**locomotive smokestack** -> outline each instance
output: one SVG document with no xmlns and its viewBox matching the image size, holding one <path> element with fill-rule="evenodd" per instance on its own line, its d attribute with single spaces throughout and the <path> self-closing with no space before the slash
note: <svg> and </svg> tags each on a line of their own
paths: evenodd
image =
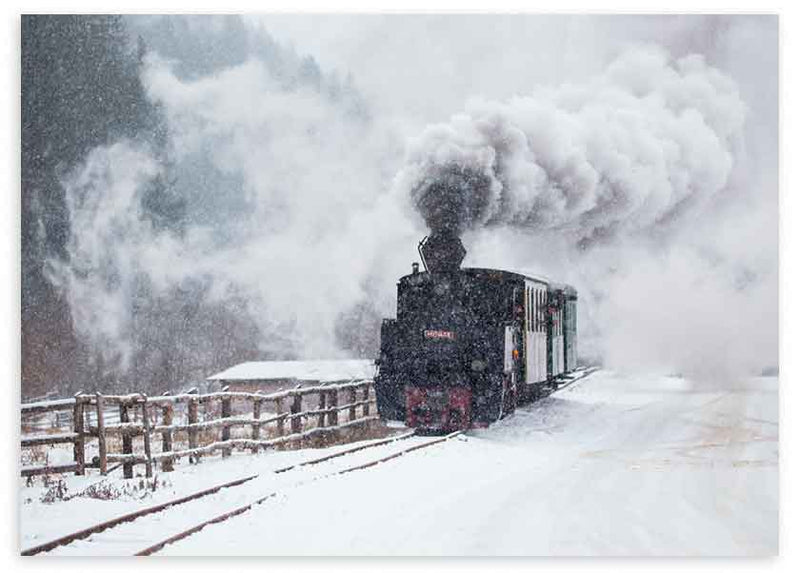
<svg viewBox="0 0 800 573">
<path fill-rule="evenodd" d="M 465 256 L 466 251 L 459 237 L 455 234 L 449 231 L 439 231 L 424 239 L 420 245 L 420 252 L 426 269 L 430 272 L 454 272 L 458 270 Z"/>
</svg>

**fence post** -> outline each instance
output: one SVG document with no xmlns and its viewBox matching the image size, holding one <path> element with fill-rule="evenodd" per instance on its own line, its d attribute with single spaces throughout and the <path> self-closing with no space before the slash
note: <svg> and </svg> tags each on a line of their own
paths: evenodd
<svg viewBox="0 0 800 573">
<path fill-rule="evenodd" d="M 252 428 L 252 439 L 257 442 L 260 438 L 260 425 L 258 422 L 261 416 L 261 400 L 256 397 L 253 401 L 253 414 L 254 422 Z M 258 452 L 258 446 L 254 444 L 250 451 L 254 454 Z"/>
<path fill-rule="evenodd" d="M 338 426 L 338 389 L 334 389 L 329 391 L 329 406 L 332 410 L 329 415 L 329 419 L 328 425 L 332 427 Z"/>
<path fill-rule="evenodd" d="M 355 404 L 357 400 L 357 395 L 355 386 L 348 389 L 349 396 L 349 400 L 350 404 L 352 404 L 349 410 L 349 421 L 354 421 L 356 418 L 356 408 Z"/>
<path fill-rule="evenodd" d="M 364 405 L 363 412 L 364 417 L 368 417 L 370 414 L 370 406 L 369 402 L 370 396 L 370 383 L 365 383 L 363 391 L 363 398 L 362 398 L 365 403 Z"/>
<path fill-rule="evenodd" d="M 319 397 L 319 406 L 320 414 L 318 415 L 318 419 L 317 426 L 321 428 L 325 426 L 326 412 L 325 414 L 326 404 L 326 391 L 320 391 L 318 395 Z"/>
<path fill-rule="evenodd" d="M 293 400 L 290 409 L 290 413 L 295 417 L 292 417 L 290 425 L 292 434 L 299 434 L 302 430 L 301 417 L 296 415 L 302 411 L 302 395 L 298 393 L 293 395 Z"/>
<path fill-rule="evenodd" d="M 107 448 L 104 421 L 104 414 L 103 410 L 104 406 L 104 400 L 102 395 L 98 392 L 96 395 L 97 429 L 98 433 L 99 466 L 101 475 L 106 475 L 107 471 Z"/>
<path fill-rule="evenodd" d="M 189 398 L 188 407 L 188 422 L 190 425 L 198 423 L 198 398 L 193 396 Z M 190 427 L 188 431 L 189 449 L 196 449 L 198 446 L 198 429 L 195 427 Z M 195 464 L 199 463 L 200 459 L 199 454 L 190 454 L 190 462 L 194 461 Z"/>
<path fill-rule="evenodd" d="M 87 396 L 83 396 L 85 401 L 82 407 L 84 418 L 83 426 L 85 431 L 89 432 L 88 431 L 91 427 L 91 408 L 89 407 L 90 403 L 90 398 Z"/>
<path fill-rule="evenodd" d="M 285 421 L 282 417 L 277 420 L 277 431 L 278 437 L 283 437 L 285 433 Z M 283 398 L 280 397 L 275 399 L 276 416 L 281 416 L 283 413 Z"/>
<path fill-rule="evenodd" d="M 84 425 L 84 405 L 82 392 L 77 392 L 74 397 L 73 418 L 73 431 L 75 434 L 75 438 L 73 450 L 73 458 L 77 465 L 74 475 L 85 475 L 85 448 Z"/>
<path fill-rule="evenodd" d="M 152 477 L 153 470 L 152 465 L 152 461 L 150 435 L 150 421 L 147 409 L 147 395 L 142 394 L 141 404 L 142 408 L 141 409 L 143 429 L 145 461 L 146 477 Z"/>
<path fill-rule="evenodd" d="M 162 425 L 168 427 L 172 425 L 173 421 L 173 403 L 168 401 L 162 409 Z M 162 431 L 162 452 L 172 452 L 172 429 L 167 429 Z M 162 459 L 161 466 L 161 472 L 170 472 L 174 470 L 173 459 L 168 457 Z M 166 392 L 162 395 L 169 395 L 169 392 Z"/>
<path fill-rule="evenodd" d="M 221 399 L 221 416 L 223 419 L 231 417 L 231 398 L 227 396 Z M 230 440 L 230 426 L 226 425 L 222 425 L 221 441 L 226 442 Z M 222 458 L 229 457 L 231 454 L 231 450 L 230 445 L 222 448 Z M 228 387 L 226 386 L 223 390 L 223 392 L 228 392 Z"/>
<path fill-rule="evenodd" d="M 123 430 L 122 437 L 122 454 L 132 454 L 132 437 L 129 432 Z M 119 406 L 119 416 L 121 425 L 122 424 L 130 422 L 128 406 L 126 402 L 122 402 Z M 133 464 L 129 461 L 123 461 L 123 475 L 125 479 L 129 479 L 133 477 Z"/>
</svg>

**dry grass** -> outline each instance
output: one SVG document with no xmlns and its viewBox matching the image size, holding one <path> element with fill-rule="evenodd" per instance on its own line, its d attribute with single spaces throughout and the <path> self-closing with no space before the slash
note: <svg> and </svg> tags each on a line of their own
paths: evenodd
<svg viewBox="0 0 800 573">
<path fill-rule="evenodd" d="M 42 482 L 46 489 L 40 497 L 40 501 L 43 503 L 49 504 L 66 499 L 68 489 L 67 484 L 62 478 L 60 474 L 55 475 L 49 475 L 45 474 L 42 478 Z"/>
<path fill-rule="evenodd" d="M 37 466 L 47 465 L 49 456 L 49 448 L 46 446 L 34 446 L 36 447 L 23 448 L 21 454 L 21 462 L 23 466 L 30 466 L 39 465 Z"/>
<path fill-rule="evenodd" d="M 171 486 L 171 481 L 164 479 L 163 476 L 156 475 L 151 478 L 140 478 L 137 480 L 127 481 L 121 483 L 117 481 L 113 482 L 105 480 L 95 483 L 74 495 L 67 498 L 79 497 L 102 500 L 116 500 L 122 498 L 128 498 L 142 500 L 151 497 L 154 492 L 161 488 Z"/>
</svg>

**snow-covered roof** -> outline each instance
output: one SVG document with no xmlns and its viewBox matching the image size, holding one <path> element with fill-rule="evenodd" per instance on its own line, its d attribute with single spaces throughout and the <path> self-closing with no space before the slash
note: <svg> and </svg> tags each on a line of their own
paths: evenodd
<svg viewBox="0 0 800 573">
<path fill-rule="evenodd" d="M 227 381 L 242 380 L 262 380 L 289 379 L 326 381 L 371 378 L 374 374 L 374 360 L 308 360 L 306 361 L 268 361 L 246 362 L 232 367 L 224 371 L 209 377 L 208 380 L 223 380 Z"/>
</svg>

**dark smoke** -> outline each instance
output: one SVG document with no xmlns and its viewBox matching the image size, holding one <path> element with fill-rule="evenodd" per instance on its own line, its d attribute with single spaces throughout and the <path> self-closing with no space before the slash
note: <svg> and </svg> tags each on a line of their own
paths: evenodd
<svg viewBox="0 0 800 573">
<path fill-rule="evenodd" d="M 491 188 L 492 182 L 486 175 L 465 165 L 450 164 L 440 169 L 412 191 L 416 208 L 422 216 L 434 235 L 439 233 L 461 235 L 471 228 L 488 222 Z"/>
</svg>

